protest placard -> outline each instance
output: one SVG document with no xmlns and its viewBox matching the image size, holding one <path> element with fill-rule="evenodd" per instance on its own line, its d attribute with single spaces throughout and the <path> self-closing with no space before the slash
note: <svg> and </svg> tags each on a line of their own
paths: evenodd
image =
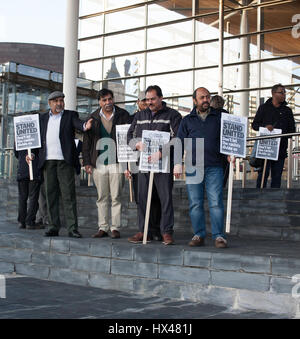
<svg viewBox="0 0 300 339">
<path fill-rule="evenodd" d="M 258 158 L 277 161 L 278 159 L 280 143 L 281 138 L 274 138 L 270 139 L 266 139 L 258 140 L 256 152 L 256 158 Z M 279 129 L 274 129 L 270 132 L 267 128 L 261 127 L 259 129 L 259 136 L 264 136 L 268 135 L 281 134 L 283 130 Z"/>
<path fill-rule="evenodd" d="M 117 152 L 118 162 L 136 162 L 138 159 L 137 152 L 134 151 L 128 146 L 127 141 L 127 135 L 130 124 L 127 124 L 123 125 L 116 125 L 116 134 L 117 148 Z"/>
<path fill-rule="evenodd" d="M 39 114 L 34 114 L 32 115 L 26 115 L 22 116 L 14 117 L 14 122 L 15 140 L 16 150 L 18 151 L 37 148 L 41 147 L 40 131 L 39 124 Z"/>
<path fill-rule="evenodd" d="M 221 124 L 221 134 L 220 153 L 230 155 L 243 158 L 246 157 L 246 149 L 247 127 L 247 118 L 233 115 L 232 114 L 222 113 Z"/>
<path fill-rule="evenodd" d="M 148 162 L 149 156 L 150 156 L 159 151 L 163 152 L 162 151 L 162 147 L 170 141 L 170 133 L 168 132 L 156 131 L 152 131 L 144 130 L 142 136 L 142 142 L 145 146 L 140 156 L 140 160 L 139 171 L 146 171 L 155 172 L 168 173 L 168 156 L 165 156 L 161 159 L 156 162 L 152 163 Z"/>
<path fill-rule="evenodd" d="M 39 123 L 39 114 L 34 114 L 32 115 L 26 115 L 22 116 L 14 117 L 15 144 L 16 151 L 28 150 L 28 155 L 31 159 L 31 149 L 40 148 L 41 146 L 40 130 Z M 32 162 L 30 162 L 29 166 L 30 180 L 33 180 Z"/>
</svg>

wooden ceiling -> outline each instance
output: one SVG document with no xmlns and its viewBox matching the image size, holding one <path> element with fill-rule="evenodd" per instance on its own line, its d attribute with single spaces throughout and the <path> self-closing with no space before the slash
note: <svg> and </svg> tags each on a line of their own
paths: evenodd
<svg viewBox="0 0 300 339">
<path fill-rule="evenodd" d="M 289 27 L 296 24 L 292 22 L 292 18 L 296 13 L 300 14 L 300 0 L 291 0 L 292 2 L 279 1 L 276 6 L 267 6 L 262 8 L 263 20 L 263 30 L 285 27 Z M 292 36 L 291 29 L 275 33 L 264 34 L 263 47 L 262 49 L 271 52 L 276 56 L 283 56 L 300 53 L 300 38 L 297 39 Z M 168 1 L 163 1 L 160 5 L 169 9 L 180 13 L 186 16 L 192 16 L 192 10 L 191 8 L 192 0 L 170 0 Z M 196 8 L 196 15 L 218 12 L 219 7 L 219 0 L 198 0 Z M 240 27 L 241 11 L 236 11 L 234 15 L 230 15 L 226 20 L 227 13 L 225 13 L 225 20 L 224 24 L 225 30 L 229 28 L 229 33 L 236 35 L 240 33 Z M 249 32 L 257 32 L 257 9 L 255 8 L 248 11 Z M 224 10 L 240 8 L 238 4 L 242 0 L 224 0 Z M 210 24 L 218 20 L 218 14 L 210 16 L 206 16 L 198 19 L 203 23 Z M 256 35 L 251 37 L 251 43 L 256 44 Z M 255 5 L 258 2 L 249 0 L 247 2 Z M 270 0 L 262 0 L 262 3 L 270 3 Z M 300 63 L 300 58 L 298 58 L 297 63 Z M 300 29 L 298 31 L 300 34 Z"/>
</svg>

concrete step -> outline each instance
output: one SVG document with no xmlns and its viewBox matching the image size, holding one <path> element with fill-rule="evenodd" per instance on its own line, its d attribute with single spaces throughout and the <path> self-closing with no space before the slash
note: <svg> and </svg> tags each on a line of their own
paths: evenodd
<svg viewBox="0 0 300 339">
<path fill-rule="evenodd" d="M 66 230 L 62 228 L 60 237 L 44 238 L 42 230 L 31 231 L 18 229 L 16 224 L 0 222 L 0 274 L 14 273 L 36 278 L 84 286 L 98 287 L 109 290 L 116 290 L 146 295 L 196 301 L 240 309 L 282 314 L 292 317 L 299 316 L 299 298 L 291 293 L 296 285 L 294 276 L 300 273 L 300 248 L 298 242 L 241 238 L 230 235 L 228 238 L 229 248 L 220 250 L 214 247 L 212 239 L 208 237 L 204 247 L 192 248 L 186 245 L 192 235 L 186 233 L 175 233 L 175 246 L 166 246 L 159 242 L 152 242 L 146 245 L 128 243 L 126 238 L 133 234 L 125 229 L 121 233 L 122 239 L 114 240 L 109 238 L 99 239 L 91 239 L 89 230 L 82 229 L 84 239 L 71 239 L 66 236 Z"/>
</svg>

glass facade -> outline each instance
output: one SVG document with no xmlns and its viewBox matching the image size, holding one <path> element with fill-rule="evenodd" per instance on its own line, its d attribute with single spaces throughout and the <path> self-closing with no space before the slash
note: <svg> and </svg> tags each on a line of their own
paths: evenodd
<svg viewBox="0 0 300 339">
<path fill-rule="evenodd" d="M 16 168 L 15 163 L 16 161 L 13 155 L 12 150 L 14 146 L 14 136 L 13 117 L 23 114 L 31 114 L 39 112 L 44 112 L 48 110 L 48 95 L 55 90 L 62 90 L 63 75 L 59 73 L 11 62 L 0 65 L 0 160 L 0 178 L 11 177 L 15 175 Z M 90 80 L 78 78 L 77 83 L 77 109 L 81 117 L 85 119 L 89 113 L 93 111 L 97 105 L 97 84 Z"/>
<path fill-rule="evenodd" d="M 138 93 L 149 85 L 157 84 L 161 87 L 166 101 L 184 115 L 188 113 L 192 106 L 192 92 L 198 87 L 203 86 L 209 89 L 212 94 L 217 94 L 219 83 L 219 0 L 213 0 L 132 0 L 81 0 L 79 24 L 80 29 L 79 38 L 80 57 L 79 66 L 81 74 L 98 83 L 99 88 L 108 87 L 115 91 L 118 104 L 133 112 Z M 223 94 L 226 100 L 226 106 L 233 114 L 253 116 L 259 103 L 270 97 L 270 88 L 277 83 L 281 83 L 287 87 L 287 100 L 295 114 L 300 114 L 300 96 L 299 92 L 300 78 L 300 40 L 292 37 L 292 16 L 300 11 L 299 1 L 264 0 L 253 2 L 245 0 L 241 2 L 243 6 L 234 1 L 224 0 Z M 241 104 L 246 95 L 248 104 L 246 108 Z"/>
</svg>

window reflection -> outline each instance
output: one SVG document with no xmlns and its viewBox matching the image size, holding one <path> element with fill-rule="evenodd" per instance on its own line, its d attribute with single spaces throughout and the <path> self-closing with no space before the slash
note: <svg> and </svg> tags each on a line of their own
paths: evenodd
<svg viewBox="0 0 300 339">
<path fill-rule="evenodd" d="M 192 15 L 192 0 L 181 1 L 181 0 L 169 0 L 165 1 L 160 1 L 156 4 L 150 4 L 148 7 L 148 24 L 155 24 L 175 20 L 182 19 L 188 17 Z"/>
<path fill-rule="evenodd" d="M 172 49 L 149 53 L 147 55 L 147 73 L 155 73 L 164 72 L 182 69 L 190 68 L 192 67 L 193 51 L 192 46 L 187 47 Z"/>
<path fill-rule="evenodd" d="M 102 60 L 98 61 L 99 60 L 91 62 L 83 63 L 82 62 L 79 66 L 79 76 L 83 78 L 86 78 L 91 80 L 98 81 L 102 79 Z"/>
<path fill-rule="evenodd" d="M 150 50 L 152 48 L 156 48 L 168 46 L 178 44 L 188 43 L 193 41 L 193 36 L 192 31 L 193 25 L 192 20 L 188 22 L 178 23 L 160 27 L 152 28 L 147 31 L 148 37 L 147 46 Z"/>
<path fill-rule="evenodd" d="M 104 44 L 105 42 L 104 53 L 106 55 L 112 55 L 126 53 L 134 52 L 136 51 L 143 50 L 145 46 L 144 39 L 144 31 L 136 31 L 134 32 L 127 33 L 125 34 L 121 34 L 105 37 Z"/>
<path fill-rule="evenodd" d="M 83 38 L 91 36 L 98 35 L 103 33 L 103 16 L 101 15 L 102 16 L 98 16 L 80 20 L 79 23 L 79 38 Z"/>
<path fill-rule="evenodd" d="M 82 41 L 79 42 L 80 56 L 80 60 L 87 60 L 101 57 L 102 55 L 102 44 L 103 38 L 96 38 L 98 39 L 94 39 Z"/>
<path fill-rule="evenodd" d="M 79 15 L 82 16 L 91 14 L 103 11 L 104 9 L 104 3 L 103 1 L 95 0 L 80 0 L 80 7 Z"/>
<path fill-rule="evenodd" d="M 143 26 L 145 25 L 145 7 L 139 7 L 133 9 L 107 14 L 105 18 L 105 33 L 119 31 L 136 27 Z"/>
</svg>

